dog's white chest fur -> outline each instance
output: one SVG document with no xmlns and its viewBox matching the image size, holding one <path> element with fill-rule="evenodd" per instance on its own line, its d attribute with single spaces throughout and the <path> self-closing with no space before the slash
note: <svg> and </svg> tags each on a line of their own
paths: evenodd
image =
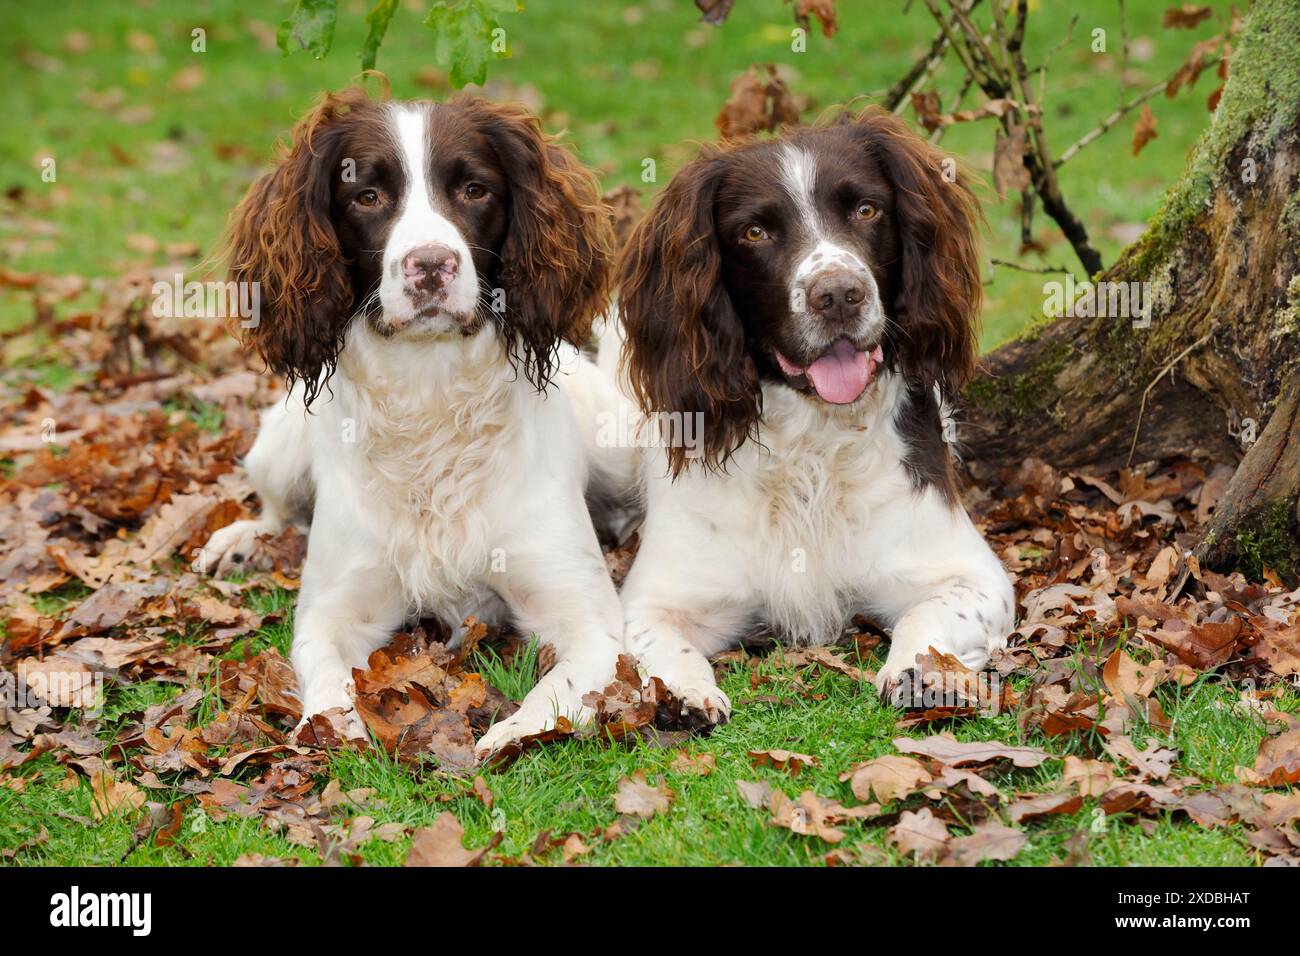
<svg viewBox="0 0 1300 956">
<path fill-rule="evenodd" d="M 765 415 L 759 443 L 747 444 L 740 478 L 749 486 L 743 497 L 755 510 L 735 518 L 746 521 L 756 549 L 752 562 L 753 584 L 766 597 L 768 621 L 798 641 L 821 642 L 833 640 L 854 611 L 860 608 L 863 564 L 872 562 L 872 533 L 891 503 L 910 493 L 910 482 L 901 464 L 904 447 L 886 410 L 893 408 L 897 383 L 888 378 L 879 382 L 880 400 L 850 411 L 814 403 L 788 389 L 770 389 L 765 398 Z"/>
<path fill-rule="evenodd" d="M 521 425 L 528 417 L 520 413 L 518 389 L 497 361 L 475 361 L 472 349 L 469 359 L 451 372 L 410 369 L 383 378 L 364 366 L 364 355 L 350 367 L 334 404 L 340 430 L 353 429 L 352 441 L 343 440 L 343 456 L 353 477 L 358 521 L 383 530 L 387 564 L 397 573 L 408 601 L 416 608 L 435 610 L 462 601 L 491 569 L 496 499 L 512 468 L 520 462 Z M 484 340 L 483 350 L 497 349 L 495 342 Z"/>
</svg>

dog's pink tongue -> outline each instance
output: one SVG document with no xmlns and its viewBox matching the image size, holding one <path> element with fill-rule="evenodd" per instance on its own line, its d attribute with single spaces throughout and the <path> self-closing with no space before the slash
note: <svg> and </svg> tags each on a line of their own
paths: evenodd
<svg viewBox="0 0 1300 956">
<path fill-rule="evenodd" d="M 872 371 L 870 361 L 866 351 L 857 351 L 849 341 L 842 339 L 837 341 L 831 350 L 816 360 L 807 368 L 806 373 L 817 394 L 825 401 L 835 404 L 847 404 L 853 402 L 863 393 L 870 381 Z"/>
</svg>

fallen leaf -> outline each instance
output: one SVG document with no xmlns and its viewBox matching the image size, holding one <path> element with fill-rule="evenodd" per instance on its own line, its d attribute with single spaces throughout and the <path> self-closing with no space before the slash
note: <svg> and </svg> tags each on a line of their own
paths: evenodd
<svg viewBox="0 0 1300 956">
<path fill-rule="evenodd" d="M 1240 782 L 1249 786 L 1262 787 L 1281 787 L 1300 783 L 1300 726 L 1273 737 L 1266 737 L 1261 744 L 1253 768 L 1238 767 L 1236 772 Z"/>
<path fill-rule="evenodd" d="M 704 753 L 692 754 L 686 751 L 680 751 L 669 767 L 672 772 L 702 776 L 710 776 L 716 767 L 716 757 L 710 753 Z"/>
<path fill-rule="evenodd" d="M 902 853 L 923 861 L 936 859 L 947 848 L 950 838 L 946 825 L 933 814 L 927 806 L 917 811 L 904 811 L 896 825 L 890 829 L 888 840 Z"/>
<path fill-rule="evenodd" d="M 949 733 L 942 733 L 920 740 L 900 737 L 893 741 L 895 747 L 904 753 L 926 756 L 948 766 L 956 767 L 980 765 L 1003 759 L 1010 760 L 1016 767 L 1029 768 L 1035 767 L 1051 757 L 1047 752 L 1035 747 L 1005 745 L 997 742 L 961 742 Z"/>
<path fill-rule="evenodd" d="M 1178 755 L 1176 750 L 1151 746 L 1146 750 L 1139 750 L 1129 736 L 1112 736 L 1104 741 L 1103 746 L 1108 753 L 1134 767 L 1145 778 L 1163 780 L 1167 778 Z"/>
<path fill-rule="evenodd" d="M 502 839 L 502 834 L 496 833 L 488 845 L 477 850 L 466 850 L 463 844 L 464 829 L 454 814 L 448 810 L 440 814 L 431 827 L 422 827 L 415 831 L 405 863 L 406 867 L 464 867 L 477 866 L 485 855 Z"/>
<path fill-rule="evenodd" d="M 146 793 L 128 782 L 115 780 L 108 772 L 101 772 L 94 775 L 91 780 L 92 803 L 91 808 L 94 819 L 99 821 L 111 816 L 130 813 L 143 806 L 147 798 Z"/>
<path fill-rule="evenodd" d="M 752 808 L 758 809 L 769 805 L 774 791 L 770 784 L 765 781 L 749 781 L 737 780 L 736 784 L 737 788 L 745 802 Z"/>
<path fill-rule="evenodd" d="M 770 766 L 774 769 L 780 771 L 787 771 L 795 776 L 807 765 L 817 766 L 819 762 L 815 757 L 805 754 L 779 749 L 771 750 L 749 750 L 749 755 L 754 767 Z"/>
<path fill-rule="evenodd" d="M 922 789 L 934 779 L 921 763 L 913 758 L 896 755 L 885 755 L 855 766 L 851 771 L 841 774 L 840 780 L 849 780 L 854 797 L 865 802 L 873 798 L 885 803 L 908 796 Z"/>
<path fill-rule="evenodd" d="M 1102 761 L 1083 759 L 1073 756 L 1066 756 L 1061 781 L 1063 787 L 1074 785 L 1081 796 L 1090 797 L 1101 796 L 1109 787 L 1114 778 L 1114 770 L 1112 766 Z"/>
<path fill-rule="evenodd" d="M 1005 861 L 1013 859 L 1027 845 L 1027 837 L 1022 831 L 1006 826 L 995 820 L 989 820 L 974 826 L 970 835 L 953 838 L 948 844 L 940 865 L 951 866 L 972 866 L 987 860 Z"/>
<path fill-rule="evenodd" d="M 1078 811 L 1083 806 L 1083 797 L 1074 792 L 1063 791 L 1055 793 L 1040 794 L 1015 801 L 1006 808 L 1007 816 L 1015 823 L 1019 823 L 1049 814 L 1070 814 Z"/>
<path fill-rule="evenodd" d="M 668 807 L 674 793 L 662 784 L 652 785 L 647 782 L 643 771 L 637 771 L 630 777 L 624 777 L 618 783 L 618 790 L 615 800 L 615 808 L 617 812 L 647 819 Z"/>
</svg>

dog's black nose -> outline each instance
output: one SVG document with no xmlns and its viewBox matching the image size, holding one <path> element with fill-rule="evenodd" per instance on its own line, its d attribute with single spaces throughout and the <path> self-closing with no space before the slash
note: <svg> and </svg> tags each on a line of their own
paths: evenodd
<svg viewBox="0 0 1300 956">
<path fill-rule="evenodd" d="M 459 263 L 459 254 L 442 243 L 430 243 L 414 249 L 403 258 L 403 274 L 408 281 L 417 288 L 428 293 L 434 293 L 448 286 L 457 274 Z"/>
<path fill-rule="evenodd" d="M 853 317 L 866 296 L 866 287 L 864 281 L 853 273 L 842 269 L 820 273 L 807 287 L 807 302 L 809 310 L 828 319 L 847 319 Z"/>
</svg>

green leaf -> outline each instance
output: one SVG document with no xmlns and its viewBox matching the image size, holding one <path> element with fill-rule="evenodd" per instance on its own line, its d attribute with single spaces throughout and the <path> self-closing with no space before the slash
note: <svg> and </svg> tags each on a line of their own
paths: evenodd
<svg viewBox="0 0 1300 956">
<path fill-rule="evenodd" d="M 459 89 L 469 83 L 482 84 L 486 78 L 488 61 L 492 56 L 492 34 L 500 25 L 493 14 L 519 11 L 522 6 L 515 0 L 438 0 L 431 7 L 424 24 L 435 32 L 434 57 L 439 64 L 449 68 L 451 84 Z"/>
<path fill-rule="evenodd" d="M 286 55 L 306 49 L 317 60 L 327 55 L 331 47 L 337 18 L 337 0 L 298 0 L 288 19 L 282 22 L 277 31 L 277 44 Z"/>
<path fill-rule="evenodd" d="M 377 59 L 377 52 L 386 34 L 390 22 L 398 7 L 399 0 L 379 0 L 365 18 L 369 31 L 363 43 L 360 54 L 362 70 L 374 69 Z"/>
</svg>

